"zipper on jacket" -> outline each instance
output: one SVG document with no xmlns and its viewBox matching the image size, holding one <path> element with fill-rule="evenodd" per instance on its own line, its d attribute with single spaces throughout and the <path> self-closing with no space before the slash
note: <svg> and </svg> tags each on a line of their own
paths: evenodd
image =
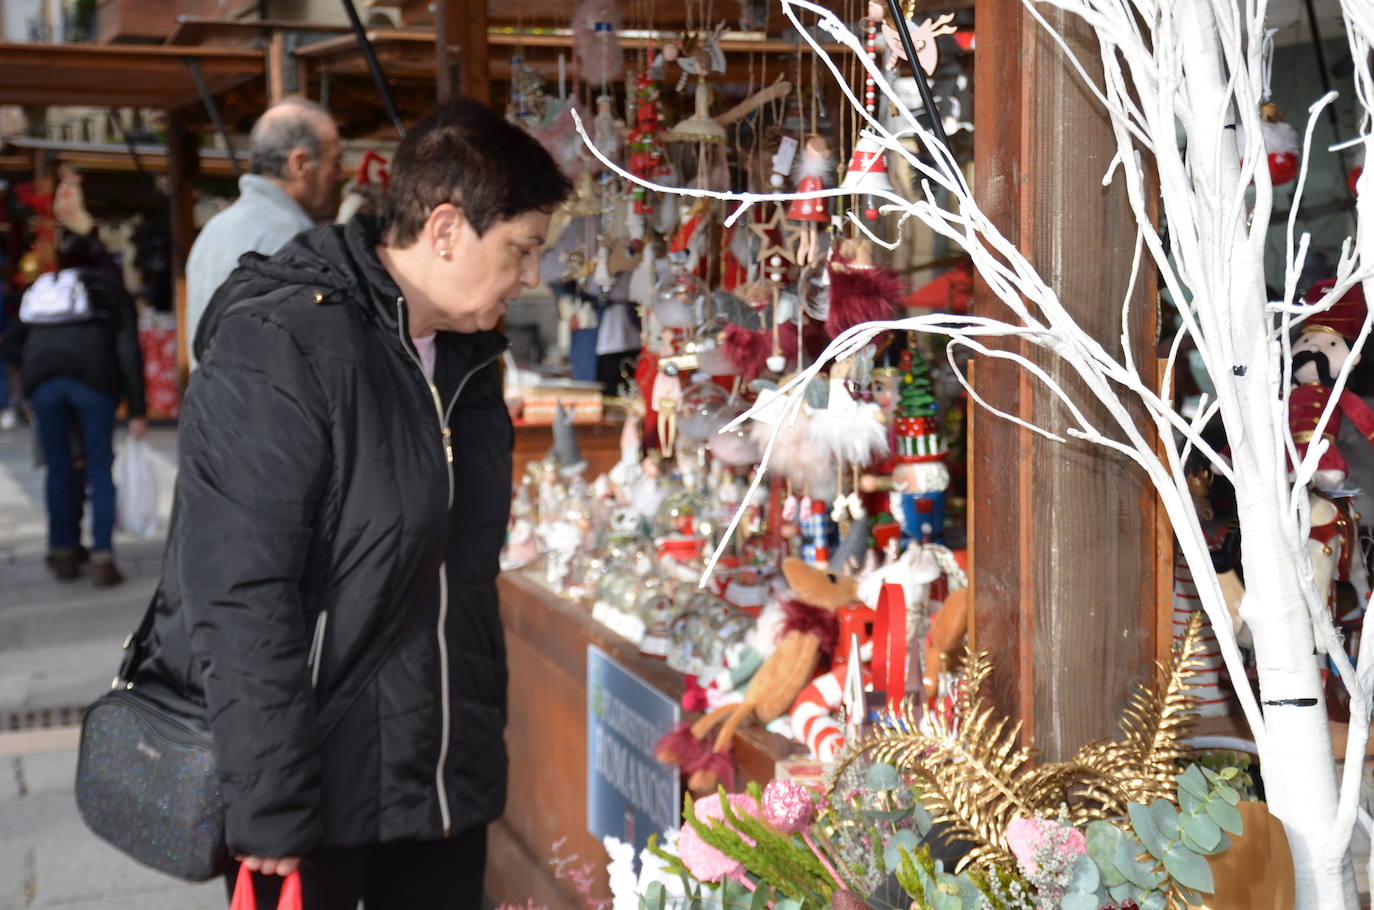
<svg viewBox="0 0 1374 910">
<path fill-rule="evenodd" d="M 447 612 L 446 558 L 439 567 L 439 589 L 440 603 L 436 634 L 440 658 L 441 734 L 440 750 L 435 773 L 435 785 L 440 808 L 443 837 L 450 837 L 452 829 L 451 814 L 444 777 L 450 733 L 450 702 L 447 647 L 445 631 Z M 450 433 L 436 386 L 426 372 L 422 362 L 406 335 L 406 322 L 403 311 L 404 298 L 397 296 L 398 333 L 403 346 L 418 369 L 430 392 L 438 423 L 447 466 L 448 492 L 446 521 L 453 504 L 455 486 L 452 472 L 453 456 Z"/>
<path fill-rule="evenodd" d="M 321 610 L 317 618 L 310 651 L 307 660 L 307 664 L 311 671 L 311 678 L 312 688 L 317 688 L 322 658 L 323 643 L 328 614 L 327 610 Z"/>
<path fill-rule="evenodd" d="M 446 559 L 439 567 L 439 584 L 440 606 L 436 634 L 440 658 L 440 687 L 442 716 L 440 750 L 435 773 L 435 783 L 440 805 L 443 835 L 448 838 L 452 833 L 452 822 L 444 776 L 451 731 L 451 701 L 449 687 L 448 655 L 445 631 L 448 608 Z M 448 510 L 452 509 L 455 493 L 455 486 L 452 467 L 454 460 L 449 422 L 453 408 L 471 377 L 494 362 L 501 356 L 499 352 L 470 369 L 464 374 L 446 408 L 442 404 L 437 388 L 425 371 L 424 366 L 406 335 L 406 323 L 403 310 L 404 298 L 398 296 L 396 303 L 397 307 L 398 333 L 403 346 L 418 369 L 430 393 L 438 421 L 448 470 Z"/>
</svg>

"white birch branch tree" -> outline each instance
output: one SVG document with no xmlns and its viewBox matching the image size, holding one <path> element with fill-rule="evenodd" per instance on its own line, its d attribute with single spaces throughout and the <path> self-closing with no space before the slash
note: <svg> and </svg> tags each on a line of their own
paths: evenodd
<svg viewBox="0 0 1374 910">
<path fill-rule="evenodd" d="M 1005 318 L 929 316 L 856 326 L 836 338 L 817 361 L 781 389 L 790 413 L 802 406 L 801 388 L 832 361 L 854 355 L 883 330 L 904 328 L 944 336 L 948 347 L 1015 362 L 1064 406 L 1069 425 L 1061 434 L 997 410 L 959 377 L 975 402 L 1050 439 L 1079 438 L 1117 453 L 1145 471 L 1160 497 L 1233 679 L 1247 678 L 1233 627 L 1187 485 L 1183 464 L 1192 448 L 1235 486 L 1247 592 L 1240 611 L 1252 634 L 1259 677 L 1259 699 L 1242 683 L 1236 693 L 1258 749 L 1270 809 L 1285 824 L 1297 872 L 1298 907 L 1325 910 L 1358 907 L 1349 854 L 1374 692 L 1374 634 L 1363 635 L 1358 674 L 1351 666 L 1314 580 L 1306 545 L 1309 528 L 1307 487 L 1324 444 L 1317 442 L 1301 460 L 1287 426 L 1289 335 L 1302 319 L 1327 307 L 1358 281 L 1374 302 L 1374 176 L 1361 179 L 1355 232 L 1343 248 L 1334 289 L 1317 305 L 1294 300 L 1308 237 L 1295 238 L 1291 215 L 1283 301 L 1268 302 L 1262 257 L 1273 197 L 1260 125 L 1265 0 L 1024 0 L 1029 11 L 1051 34 L 1102 106 L 1115 136 L 1118 151 L 1104 182 L 1123 181 L 1138 228 L 1128 303 L 1145 256 L 1157 272 L 1182 317 L 1160 388 L 1151 387 L 1131 358 L 1131 338 L 1122 336 L 1120 358 L 1079 327 L 1050 286 L 980 210 L 956 163 L 905 105 L 857 39 L 832 12 L 807 0 L 781 0 L 786 14 L 836 80 L 856 115 L 889 154 L 903 157 L 920 177 L 921 193 L 915 201 L 884 193 L 882 210 L 919 221 L 964 249 L 1006 311 Z M 1366 0 L 1341 0 L 1355 65 L 1366 161 L 1374 162 L 1370 114 L 1374 109 L 1374 7 Z M 871 117 L 801 19 L 803 13 L 856 56 L 900 114 L 904 128 L 893 132 Z M 1185 340 L 1192 340 L 1216 391 L 1191 420 L 1173 409 L 1168 381 Z M 1343 779 L 1339 780 L 1324 700 L 1319 650 L 1331 656 L 1350 692 L 1351 719 Z M 983 343 L 987 338 L 1017 338 L 1063 360 L 1105 415 L 1105 425 L 1092 424 L 1072 395 L 1028 358 Z M 1089 72 L 1037 10 L 1038 3 L 1054 6 L 1085 21 L 1099 42 L 1101 73 Z M 592 149 L 602 162 L 633 182 L 659 191 L 740 201 L 731 222 L 753 204 L 849 193 L 839 188 L 808 194 L 729 193 L 661 186 L 635 178 Z M 1229 459 L 1209 448 L 1200 431 L 1215 416 L 1227 431 Z M 1310 108 L 1303 168 L 1291 210 L 1298 211 L 1315 116 L 1332 98 L 1327 96 Z M 915 136 L 935 163 L 916 157 L 901 140 Z M 1169 229 L 1168 248 L 1153 218 L 1156 203 Z M 1346 381 L 1353 357 L 1337 378 L 1337 396 Z M 762 482 L 771 444 L 752 484 Z M 1247 140 L 1237 155 L 1236 128 Z M 1315 438 L 1333 414 L 1328 406 Z M 1371 333 L 1368 317 L 1357 345 Z"/>
</svg>

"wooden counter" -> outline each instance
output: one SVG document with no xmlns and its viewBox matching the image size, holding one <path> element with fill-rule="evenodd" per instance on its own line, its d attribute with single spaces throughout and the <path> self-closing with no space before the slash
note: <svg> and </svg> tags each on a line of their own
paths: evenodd
<svg viewBox="0 0 1374 910">
<path fill-rule="evenodd" d="M 604 868 L 608 859 L 601 844 L 586 831 L 587 738 L 586 650 L 592 643 L 675 701 L 682 695 L 682 676 L 663 661 L 641 655 L 636 647 L 593 620 L 584 608 L 552 592 L 526 572 L 504 574 L 498 582 L 508 655 L 510 720 L 505 736 L 510 756 L 509 794 L 505 816 L 490 828 L 485 890 L 497 905 L 507 902 L 524 907 L 528 898 L 552 910 L 584 906 L 568 882 L 556 880 L 548 863 L 555 842 L 566 838 L 559 855 L 577 855 L 579 867 L 589 863 L 594 871 L 593 895 L 610 897 Z M 798 745 L 752 724 L 739 732 L 735 749 L 739 767 L 739 783 L 772 779 L 775 759 L 802 751 Z"/>
</svg>

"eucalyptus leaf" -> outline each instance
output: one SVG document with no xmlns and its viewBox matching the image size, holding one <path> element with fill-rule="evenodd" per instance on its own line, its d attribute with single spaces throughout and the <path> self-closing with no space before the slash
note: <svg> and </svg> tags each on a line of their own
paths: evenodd
<svg viewBox="0 0 1374 910">
<path fill-rule="evenodd" d="M 1228 766 L 1219 772 L 1219 776 L 1224 780 L 1229 782 L 1235 779 L 1240 774 L 1240 770 L 1237 768 Z"/>
<path fill-rule="evenodd" d="M 1115 858 L 1115 866 L 1128 882 L 1140 888 L 1148 889 L 1156 886 L 1159 882 L 1161 877 L 1153 867 L 1134 859 L 1135 848 L 1127 842 L 1119 845 Z"/>
<path fill-rule="evenodd" d="M 663 910 L 667 900 L 667 893 L 665 888 L 661 882 L 655 881 L 650 883 L 646 890 L 644 897 L 649 907 L 655 910 Z"/>
<path fill-rule="evenodd" d="M 911 815 L 916 832 L 923 838 L 928 835 L 934 824 L 934 818 L 921 800 L 917 799 L 911 811 Z"/>
<path fill-rule="evenodd" d="M 865 785 L 869 790 L 886 791 L 898 789 L 901 783 L 897 769 L 891 763 L 879 762 L 871 766 L 868 770 L 865 777 Z"/>
<path fill-rule="evenodd" d="M 1085 894 L 1096 894 L 1098 888 L 1101 883 L 1101 876 L 1096 865 L 1089 855 L 1079 855 L 1075 861 L 1072 874 L 1068 886 L 1068 891 Z"/>
<path fill-rule="evenodd" d="M 1159 830 L 1149 807 L 1139 803 L 1131 802 L 1127 807 L 1133 829 L 1147 850 L 1156 857 L 1162 858 L 1163 853 L 1167 850 L 1168 840 Z"/>
<path fill-rule="evenodd" d="M 774 910 L 801 910 L 801 904 L 797 900 L 790 898 L 786 898 L 778 901 L 774 904 Z"/>
<path fill-rule="evenodd" d="M 1224 830 L 1232 834 L 1239 835 L 1243 833 L 1243 822 L 1240 813 L 1229 801 L 1212 799 L 1206 805 L 1206 811 L 1209 818 Z"/>
<path fill-rule="evenodd" d="M 909 830 L 903 829 L 895 832 L 885 845 L 883 856 L 883 860 L 887 868 L 896 869 L 901 864 L 901 852 L 904 848 L 908 853 L 912 853 L 919 847 L 919 838 L 915 833 Z"/>
<path fill-rule="evenodd" d="M 772 897 L 772 889 L 765 883 L 759 882 L 750 900 L 750 910 L 766 910 Z"/>
<path fill-rule="evenodd" d="M 1104 884 L 1108 887 L 1119 886 L 1125 882 L 1125 877 L 1115 868 L 1115 856 L 1118 848 L 1124 840 L 1124 834 L 1120 829 L 1108 822 L 1099 820 L 1091 822 L 1087 827 L 1085 834 L 1088 854 L 1098 868 Z"/>
<path fill-rule="evenodd" d="M 1152 892 L 1136 902 L 1139 910 L 1165 910 L 1166 904 L 1166 898 L 1162 893 L 1156 892 Z"/>
<path fill-rule="evenodd" d="M 1073 892 L 1065 895 L 1060 902 L 1060 910 L 1098 910 L 1102 903 L 1096 894 L 1079 893 Z"/>
<path fill-rule="evenodd" d="M 1178 791 L 1179 803 L 1181 811 L 1186 815 L 1193 815 L 1204 811 L 1206 797 L 1199 797 L 1187 790 L 1180 788 Z"/>
<path fill-rule="evenodd" d="M 1168 841 L 1176 840 L 1180 830 L 1180 815 L 1177 808 L 1170 801 L 1157 797 L 1151 804 L 1151 815 L 1159 832 Z"/>
<path fill-rule="evenodd" d="M 1180 795 L 1185 792 L 1196 797 L 1200 800 L 1205 800 L 1209 792 L 1209 787 L 1207 779 L 1196 764 L 1192 764 L 1176 778 Z"/>
<path fill-rule="evenodd" d="M 865 809 L 860 811 L 862 815 L 873 820 L 891 824 L 905 820 L 911 815 L 911 809 L 901 809 L 887 810 Z"/>
<path fill-rule="evenodd" d="M 1228 786 L 1223 786 L 1214 791 L 1216 795 L 1221 797 L 1224 801 L 1233 806 L 1237 805 L 1240 800 L 1240 794 L 1235 790 Z"/>
<path fill-rule="evenodd" d="M 1136 891 L 1135 887 L 1128 882 L 1123 881 L 1121 884 L 1109 887 L 1108 892 L 1111 898 L 1115 901 L 1120 902 L 1132 898 Z"/>
<path fill-rule="evenodd" d="M 1211 870 L 1204 858 L 1180 845 L 1174 845 L 1163 858 L 1164 867 L 1175 880 L 1186 887 L 1209 893 L 1213 890 L 1214 884 Z"/>
<path fill-rule="evenodd" d="M 1215 849 L 1221 839 L 1222 833 L 1217 823 L 1205 815 L 1183 815 L 1181 821 L 1183 832 L 1194 841 L 1201 848 L 1196 852 L 1207 853 Z"/>
</svg>

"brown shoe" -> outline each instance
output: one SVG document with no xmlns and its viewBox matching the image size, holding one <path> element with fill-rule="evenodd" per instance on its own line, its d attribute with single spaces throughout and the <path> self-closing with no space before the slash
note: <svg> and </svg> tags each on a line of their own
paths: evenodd
<svg viewBox="0 0 1374 910">
<path fill-rule="evenodd" d="M 50 550 L 46 557 L 46 563 L 56 579 L 60 581 L 68 581 L 77 578 L 79 574 L 79 556 L 76 550 L 70 549 Z"/>
<path fill-rule="evenodd" d="M 112 552 L 108 551 L 96 551 L 91 553 L 90 562 L 90 571 L 93 583 L 99 587 L 116 586 L 125 579 L 114 563 Z"/>
</svg>

